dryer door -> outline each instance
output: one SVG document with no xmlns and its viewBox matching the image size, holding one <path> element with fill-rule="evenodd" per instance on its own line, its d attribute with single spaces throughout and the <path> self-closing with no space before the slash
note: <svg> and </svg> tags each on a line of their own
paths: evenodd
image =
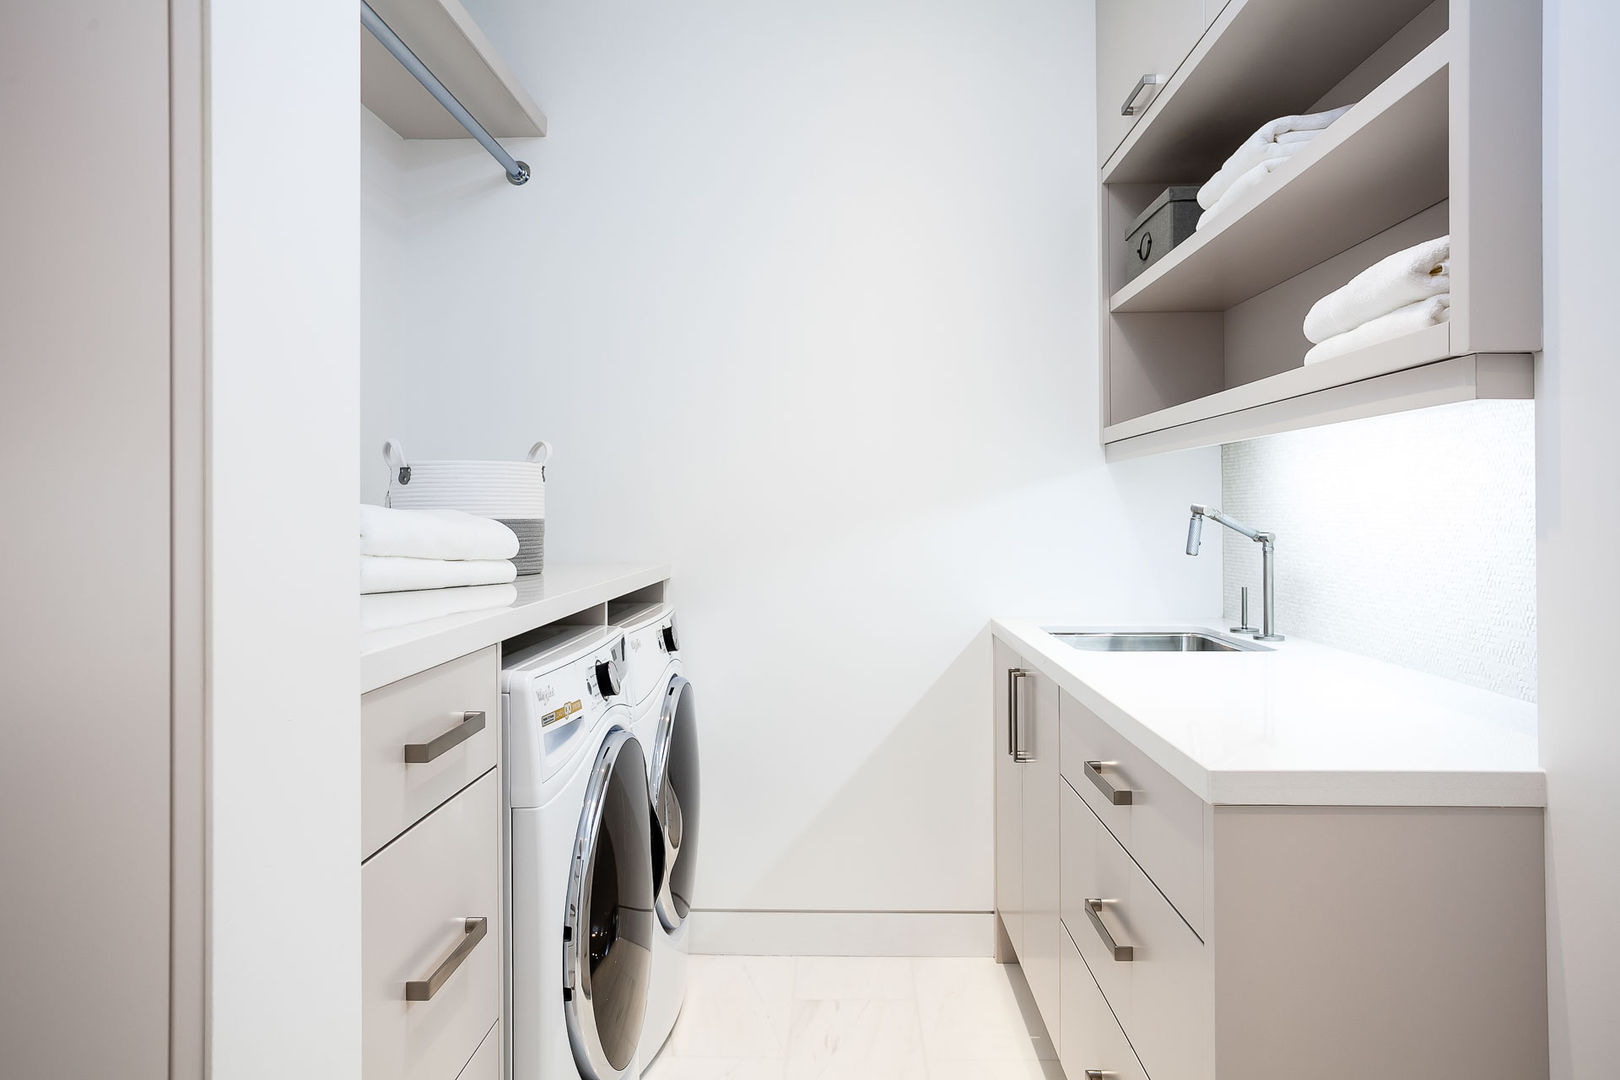
<svg viewBox="0 0 1620 1080">
<path fill-rule="evenodd" d="M 653 756 L 653 803 L 663 848 L 656 902 L 660 921 L 669 932 L 678 929 L 687 917 L 691 903 L 698 831 L 700 784 L 695 694 L 689 681 L 677 673 L 666 683 Z"/>
<path fill-rule="evenodd" d="M 646 1013 L 653 936 L 658 930 L 653 912 L 654 892 L 645 759 L 639 742 L 629 732 L 616 727 L 603 741 L 596 758 L 575 840 L 568 887 L 564 940 L 563 994 L 569 1037 L 582 1080 L 614 1080 L 625 1075 L 635 1053 Z"/>
</svg>

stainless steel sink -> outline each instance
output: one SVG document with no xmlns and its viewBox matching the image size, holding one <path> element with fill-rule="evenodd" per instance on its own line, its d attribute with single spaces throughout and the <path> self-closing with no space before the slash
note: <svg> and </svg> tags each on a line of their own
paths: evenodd
<svg viewBox="0 0 1620 1080">
<path fill-rule="evenodd" d="M 1221 652 L 1272 651 L 1264 646 L 1203 631 L 1168 632 L 1150 631 L 1080 631 L 1050 630 L 1052 636 L 1079 650 L 1103 652 Z"/>
</svg>

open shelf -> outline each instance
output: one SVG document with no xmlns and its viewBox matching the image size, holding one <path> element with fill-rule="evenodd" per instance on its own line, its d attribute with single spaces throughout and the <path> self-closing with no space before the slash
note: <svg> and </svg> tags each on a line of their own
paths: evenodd
<svg viewBox="0 0 1620 1080">
<path fill-rule="evenodd" d="M 1102 168 L 1104 183 L 1191 181 L 1212 175 L 1236 145 L 1263 123 L 1279 115 L 1307 111 L 1384 44 L 1430 7 L 1430 0 L 1231 0 Z"/>
<path fill-rule="evenodd" d="M 1112 312 L 1181 311 L 1223 311 L 1253 297 L 1448 197 L 1448 89 L 1449 35 L 1442 35 L 1283 165 L 1246 205 L 1230 208 L 1114 294 L 1109 305 Z"/>
<path fill-rule="evenodd" d="M 459 0 L 370 0 L 373 9 L 463 105 L 495 138 L 539 137 L 546 134 L 546 118 Z M 361 33 L 362 103 L 405 139 L 466 139 L 469 133 L 370 35 Z"/>
<path fill-rule="evenodd" d="M 1104 435 L 1106 460 L 1112 461 L 1246 440 L 1299 429 L 1434 406 L 1479 400 L 1533 399 L 1534 395 L 1534 358 L 1528 353 L 1468 354 L 1408 366 L 1408 357 L 1436 351 L 1432 343 L 1400 340 L 1299 369 L 1107 429 Z M 1410 336 L 1435 339 L 1443 324 Z"/>
<path fill-rule="evenodd" d="M 1298 366 L 1279 373 L 1110 425 L 1103 432 L 1104 442 L 1111 442 L 1174 426 L 1182 425 L 1316 392 L 1344 383 L 1359 381 L 1450 358 L 1450 324 L 1443 323 L 1371 347 L 1314 364 Z"/>
</svg>

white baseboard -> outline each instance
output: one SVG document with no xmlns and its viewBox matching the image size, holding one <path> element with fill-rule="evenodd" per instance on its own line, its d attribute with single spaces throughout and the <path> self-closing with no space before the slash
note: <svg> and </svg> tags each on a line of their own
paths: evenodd
<svg viewBox="0 0 1620 1080">
<path fill-rule="evenodd" d="M 701 909 L 691 912 L 690 948 L 693 953 L 748 955 L 877 956 L 992 956 L 995 944 L 994 914 L 983 912 L 764 911 Z"/>
</svg>

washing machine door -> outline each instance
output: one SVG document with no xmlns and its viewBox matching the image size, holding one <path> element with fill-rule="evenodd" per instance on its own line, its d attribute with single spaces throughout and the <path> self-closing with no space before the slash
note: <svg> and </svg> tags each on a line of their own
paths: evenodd
<svg viewBox="0 0 1620 1080">
<path fill-rule="evenodd" d="M 690 912 L 698 832 L 700 785 L 695 695 L 689 680 L 676 673 L 666 684 L 653 755 L 653 808 L 662 847 L 662 859 L 654 858 L 657 883 L 656 905 L 661 924 L 672 932 L 680 927 Z"/>
<path fill-rule="evenodd" d="M 637 1048 L 647 1008 L 653 935 L 658 932 L 655 916 L 646 764 L 640 743 L 627 731 L 616 727 L 603 741 L 595 761 L 576 837 L 570 868 L 564 936 L 563 996 L 569 1036 L 581 1080 L 614 1080 L 625 1075 Z"/>
</svg>

